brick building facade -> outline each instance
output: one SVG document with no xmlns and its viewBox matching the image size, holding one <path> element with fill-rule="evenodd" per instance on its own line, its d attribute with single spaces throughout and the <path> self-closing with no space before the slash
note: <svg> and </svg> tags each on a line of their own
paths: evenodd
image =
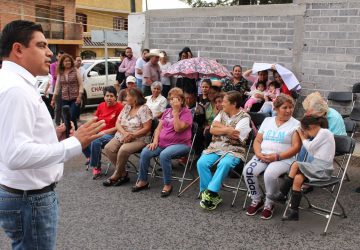
<svg viewBox="0 0 360 250">
<path fill-rule="evenodd" d="M 33 1 L 25 0 L 6 0 L 1 2 L 0 29 L 9 22 L 18 19 L 30 20 L 42 24 L 45 35 L 49 42 L 51 50 L 54 52 L 60 50 L 62 50 L 74 56 L 78 54 L 79 46 L 82 42 L 82 29 L 81 25 L 76 23 L 75 14 L 75 0 L 59 1 L 61 0 L 37 0 Z"/>
</svg>

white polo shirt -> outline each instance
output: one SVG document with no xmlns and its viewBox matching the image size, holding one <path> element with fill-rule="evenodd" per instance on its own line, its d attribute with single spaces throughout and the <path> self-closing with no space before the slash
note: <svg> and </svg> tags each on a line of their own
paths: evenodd
<svg viewBox="0 0 360 250">
<path fill-rule="evenodd" d="M 10 61 L 3 61 L 2 68 L 0 71 L 0 115 L 0 184 L 13 188 L 23 190 L 29 190 L 40 189 L 53 183 L 59 181 L 63 173 L 63 162 L 68 160 L 76 155 L 81 154 L 81 143 L 74 137 L 59 142 L 56 133 L 51 117 L 40 95 L 36 85 L 36 78 L 24 68 Z"/>
</svg>

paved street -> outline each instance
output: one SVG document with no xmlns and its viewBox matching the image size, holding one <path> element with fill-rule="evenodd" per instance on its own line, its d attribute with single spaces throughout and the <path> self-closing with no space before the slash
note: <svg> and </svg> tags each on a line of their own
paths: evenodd
<svg viewBox="0 0 360 250">
<path fill-rule="evenodd" d="M 130 189 L 136 179 L 136 175 L 131 174 L 131 182 L 119 187 L 112 187 L 106 188 L 102 186 L 102 180 L 92 180 L 90 171 L 86 171 L 83 165 L 85 160 L 82 155 L 65 164 L 64 177 L 57 187 L 60 203 L 61 211 L 57 244 L 57 249 L 287 249 L 291 248 L 302 249 L 359 249 L 360 239 L 358 231 L 360 222 L 360 194 L 354 193 L 353 189 L 360 185 L 358 159 L 354 158 L 349 173 L 351 181 L 344 184 L 340 199 L 345 205 L 348 216 L 347 220 L 334 216 L 327 236 L 320 235 L 325 225 L 325 219 L 305 211 L 301 211 L 301 217 L 299 222 L 281 222 L 281 216 L 285 206 L 277 204 L 274 219 L 267 221 L 260 220 L 260 216 L 248 217 L 241 208 L 245 193 L 241 192 L 234 207 L 230 207 L 232 193 L 224 191 L 220 192 L 224 200 L 217 210 L 210 212 L 205 211 L 199 207 L 199 202 L 196 198 L 198 186 L 194 186 L 179 199 L 174 192 L 169 198 L 159 198 L 162 185 L 161 179 L 156 179 L 149 190 L 133 194 Z M 327 194 L 316 190 L 308 197 L 322 204 L 327 204 Z M 0 250 L 10 249 L 10 243 L 1 230 L 0 237 Z M 174 181 L 174 187 L 178 188 L 179 183 Z M 180 172 L 175 168 L 176 173 Z"/>
</svg>

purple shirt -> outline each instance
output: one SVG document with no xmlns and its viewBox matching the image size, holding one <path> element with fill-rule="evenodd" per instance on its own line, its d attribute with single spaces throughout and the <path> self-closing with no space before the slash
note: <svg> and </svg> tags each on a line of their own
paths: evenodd
<svg viewBox="0 0 360 250">
<path fill-rule="evenodd" d="M 57 61 L 53 63 L 50 66 L 50 73 L 52 76 L 52 83 L 53 87 L 55 86 L 57 78 L 56 70 L 58 63 Z"/>
<path fill-rule="evenodd" d="M 179 116 L 180 120 L 188 124 L 188 128 L 183 131 L 179 133 L 174 131 L 174 118 L 172 114 L 172 108 L 166 109 L 163 114 L 161 119 L 162 123 L 162 128 L 159 137 L 159 146 L 162 148 L 173 145 L 178 144 L 183 144 L 191 146 L 191 138 L 192 134 L 191 129 L 193 120 L 191 112 L 188 108 L 184 107 L 181 111 Z"/>
<path fill-rule="evenodd" d="M 119 67 L 118 71 L 125 74 L 126 77 L 130 75 L 134 75 L 135 73 L 136 58 L 134 56 L 130 59 L 127 57 L 126 56 Z"/>
</svg>

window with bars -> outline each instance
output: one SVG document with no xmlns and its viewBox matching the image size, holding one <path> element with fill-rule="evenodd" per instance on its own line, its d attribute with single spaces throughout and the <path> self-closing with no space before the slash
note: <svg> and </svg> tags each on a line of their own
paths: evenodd
<svg viewBox="0 0 360 250">
<path fill-rule="evenodd" d="M 36 22 L 41 24 L 44 32 L 44 34 L 47 38 L 56 39 L 64 39 L 64 6 L 59 6 L 39 5 L 35 5 L 35 8 Z"/>
<path fill-rule="evenodd" d="M 127 19 L 123 17 L 114 17 L 113 20 L 113 29 L 116 30 L 128 30 L 128 19 Z"/>
<path fill-rule="evenodd" d="M 82 13 L 76 13 L 76 21 L 77 23 L 81 23 L 83 28 L 83 32 L 87 32 L 87 15 Z"/>
</svg>

